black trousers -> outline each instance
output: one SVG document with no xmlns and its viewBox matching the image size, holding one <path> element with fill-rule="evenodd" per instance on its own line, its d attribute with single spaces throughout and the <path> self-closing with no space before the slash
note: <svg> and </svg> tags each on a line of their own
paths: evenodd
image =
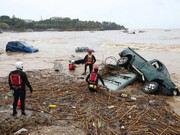
<svg viewBox="0 0 180 135">
<path fill-rule="evenodd" d="M 87 69 L 87 66 L 89 66 L 90 74 L 92 72 L 93 68 L 93 64 L 85 64 L 85 73 Z"/>
<path fill-rule="evenodd" d="M 25 90 L 14 90 L 14 100 L 13 107 L 13 111 L 16 111 L 17 104 L 20 97 L 21 107 L 21 111 L 24 112 L 25 108 L 25 96 L 26 98 Z"/>
<path fill-rule="evenodd" d="M 98 91 L 92 88 L 89 88 L 89 91 L 92 92 L 96 92 Z"/>
<path fill-rule="evenodd" d="M 98 86 L 96 89 L 89 87 L 90 84 L 88 82 L 88 87 L 90 92 L 97 92 L 98 88 Z M 97 86 L 97 85 L 96 84 L 96 86 Z"/>
</svg>

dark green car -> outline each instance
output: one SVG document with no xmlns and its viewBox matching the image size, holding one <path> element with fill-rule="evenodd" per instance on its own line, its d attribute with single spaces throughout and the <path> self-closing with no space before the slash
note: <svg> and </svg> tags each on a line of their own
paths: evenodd
<svg viewBox="0 0 180 135">
<path fill-rule="evenodd" d="M 166 67 L 163 63 L 156 59 L 149 61 L 146 60 L 130 48 L 126 48 L 121 52 L 119 54 L 121 58 L 118 61 L 118 65 L 120 66 L 124 66 L 126 67 L 130 64 L 132 68 L 136 70 L 142 77 L 142 79 L 145 83 L 144 87 L 143 85 L 143 90 L 144 92 L 149 94 L 153 94 L 157 93 L 161 88 L 162 90 L 164 95 L 179 95 L 180 93 L 176 85 L 171 81 L 169 73 Z"/>
</svg>

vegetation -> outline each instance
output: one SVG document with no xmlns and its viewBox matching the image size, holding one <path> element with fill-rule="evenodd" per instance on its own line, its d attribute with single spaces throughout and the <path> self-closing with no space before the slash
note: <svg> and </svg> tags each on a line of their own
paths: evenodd
<svg viewBox="0 0 180 135">
<path fill-rule="evenodd" d="M 21 31 L 25 31 L 29 29 L 36 31 L 41 31 L 50 30 L 55 31 L 53 30 L 62 31 L 75 31 L 94 30 L 119 30 L 124 29 L 126 28 L 122 25 L 119 25 L 113 22 L 102 22 L 102 23 L 95 21 L 97 22 L 91 21 L 81 21 L 78 19 L 63 18 L 57 17 L 52 18 L 44 20 L 36 21 L 32 21 L 26 22 L 28 21 L 18 18 L 17 19 L 14 15 L 11 19 L 9 16 L 0 16 L 0 30 L 4 30 Z"/>
</svg>

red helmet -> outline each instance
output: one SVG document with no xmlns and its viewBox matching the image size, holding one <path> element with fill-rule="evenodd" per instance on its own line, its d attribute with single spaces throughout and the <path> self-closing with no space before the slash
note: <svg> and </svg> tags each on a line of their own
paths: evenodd
<svg viewBox="0 0 180 135">
<path fill-rule="evenodd" d="M 98 67 L 96 66 L 95 65 L 94 70 L 98 70 Z"/>
<path fill-rule="evenodd" d="M 88 53 L 92 53 L 92 50 L 88 50 Z"/>
</svg>

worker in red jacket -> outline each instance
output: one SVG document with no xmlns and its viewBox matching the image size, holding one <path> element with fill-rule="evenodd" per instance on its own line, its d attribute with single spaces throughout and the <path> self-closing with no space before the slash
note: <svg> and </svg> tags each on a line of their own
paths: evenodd
<svg viewBox="0 0 180 135">
<path fill-rule="evenodd" d="M 9 83 L 10 89 L 12 92 L 14 97 L 13 108 L 13 115 L 14 117 L 17 113 L 16 109 L 19 98 L 20 98 L 21 106 L 21 111 L 22 115 L 26 115 L 25 110 L 25 99 L 26 95 L 25 84 L 29 87 L 31 94 L 33 91 L 33 90 L 27 78 L 27 77 L 26 73 L 22 71 L 23 69 L 23 63 L 21 62 L 17 62 L 16 65 L 16 69 L 18 70 L 15 70 L 11 72 L 10 71 L 9 78 Z"/>
<path fill-rule="evenodd" d="M 81 75 L 85 75 L 86 73 L 87 66 L 89 66 L 90 73 L 91 73 L 93 69 L 93 65 L 96 61 L 96 59 L 94 55 L 92 54 L 92 50 L 88 50 L 88 54 L 84 57 L 85 65 L 85 72 Z"/>
<path fill-rule="evenodd" d="M 103 80 L 100 75 L 99 73 L 98 75 L 98 68 L 96 65 L 94 68 L 94 72 L 91 72 L 86 78 L 86 82 L 88 83 L 88 87 L 91 93 L 92 92 L 96 92 L 98 89 L 98 82 L 99 78 L 101 82 L 104 86 L 105 85 Z"/>
</svg>

